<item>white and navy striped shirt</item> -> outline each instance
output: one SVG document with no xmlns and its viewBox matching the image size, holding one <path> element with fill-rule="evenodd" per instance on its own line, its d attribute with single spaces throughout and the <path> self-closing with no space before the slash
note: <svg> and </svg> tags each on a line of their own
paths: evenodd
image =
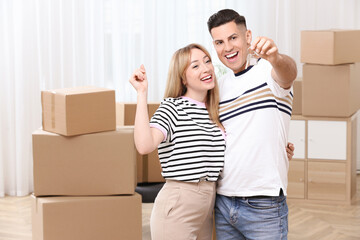
<svg viewBox="0 0 360 240">
<path fill-rule="evenodd" d="M 210 181 L 217 181 L 219 175 L 223 168 L 224 164 L 225 140 L 222 131 L 210 120 L 209 115 L 204 103 L 201 103 L 186 97 L 181 97 L 177 98 L 165 98 L 151 119 L 150 126 L 158 129 L 164 133 L 164 139 L 158 148 L 159 157 L 161 164 L 163 177 L 167 179 L 191 182 L 197 182 L 201 180 Z"/>
<path fill-rule="evenodd" d="M 287 158 L 286 147 L 292 110 L 292 88 L 288 89 L 283 89 L 272 77 L 272 65 L 266 59 L 260 59 L 256 65 L 235 75 L 231 72 L 225 75 L 219 80 L 220 98 L 220 107 L 219 112 L 221 121 L 226 130 L 227 135 L 226 142 L 227 146 L 225 154 L 225 166 L 217 185 L 217 193 L 226 196 L 236 196 L 240 197 L 264 195 L 265 196 L 278 196 L 281 188 L 286 196 L 288 165 L 289 163 Z"/>
</svg>

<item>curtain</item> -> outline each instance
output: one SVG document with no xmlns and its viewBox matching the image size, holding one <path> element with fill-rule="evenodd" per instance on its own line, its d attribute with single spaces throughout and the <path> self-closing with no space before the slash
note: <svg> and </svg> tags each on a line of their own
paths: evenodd
<svg viewBox="0 0 360 240">
<path fill-rule="evenodd" d="M 32 158 L 32 132 L 42 125 L 41 112 L 40 91 L 46 89 L 52 89 L 85 85 L 104 86 L 104 55 L 103 2 L 96 0 L 63 1 L 57 0 L 0 0 L 0 107 L 1 111 L 0 124 L 0 196 L 8 195 L 17 196 L 27 195 L 33 191 Z"/>
<path fill-rule="evenodd" d="M 169 62 L 174 50 L 193 42 L 200 43 L 209 50 L 217 67 L 224 68 L 216 56 L 206 23 L 210 15 L 223 8 L 232 8 L 246 17 L 248 28 L 252 30 L 253 38 L 260 35 L 267 36 L 273 39 L 279 48 L 280 52 L 291 56 L 296 60 L 300 78 L 302 74 L 302 66 L 300 62 L 300 30 L 314 30 L 335 28 L 360 29 L 360 3 L 355 0 L 256 0 L 252 1 L 240 0 L 103 0 L 0 0 L 0 134 L 0 196 L 8 195 L 21 196 L 31 193 L 33 189 L 32 174 L 32 132 L 41 126 L 40 90 L 89 85 L 116 89 L 116 101 L 136 102 L 136 92 L 127 81 L 133 70 L 142 64 L 146 66 L 149 82 L 149 101 L 161 101 L 164 91 Z"/>
</svg>

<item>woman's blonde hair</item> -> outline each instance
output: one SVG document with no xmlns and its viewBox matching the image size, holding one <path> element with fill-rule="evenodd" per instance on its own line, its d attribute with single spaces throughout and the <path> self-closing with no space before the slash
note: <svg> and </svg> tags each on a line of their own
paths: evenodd
<svg viewBox="0 0 360 240">
<path fill-rule="evenodd" d="M 176 51 L 173 56 L 170 62 L 167 81 L 165 93 L 164 98 L 172 97 L 175 98 L 182 96 L 186 93 L 187 89 L 184 83 L 186 80 L 186 70 L 190 64 L 191 58 L 191 50 L 196 48 L 204 52 L 209 58 L 211 61 L 211 57 L 208 51 L 202 46 L 198 44 L 188 44 L 187 46 Z M 208 92 L 205 104 L 209 114 L 211 120 L 220 127 L 223 128 L 221 123 L 219 119 L 219 91 L 217 81 L 214 73 L 215 88 L 208 90 Z"/>
</svg>

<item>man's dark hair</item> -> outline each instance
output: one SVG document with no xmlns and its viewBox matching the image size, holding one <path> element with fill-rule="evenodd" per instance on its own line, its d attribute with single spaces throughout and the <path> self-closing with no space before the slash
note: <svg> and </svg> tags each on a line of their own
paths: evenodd
<svg viewBox="0 0 360 240">
<path fill-rule="evenodd" d="M 235 11 L 231 9 L 224 9 L 222 10 L 221 10 L 211 16 L 210 17 L 207 23 L 209 32 L 211 33 L 211 30 L 214 28 L 233 21 L 238 25 L 244 25 L 246 29 L 246 22 L 245 17 L 240 15 Z"/>
</svg>

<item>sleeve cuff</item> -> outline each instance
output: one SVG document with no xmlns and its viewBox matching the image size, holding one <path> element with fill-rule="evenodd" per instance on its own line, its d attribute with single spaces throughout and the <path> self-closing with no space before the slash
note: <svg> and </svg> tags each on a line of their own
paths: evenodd
<svg viewBox="0 0 360 240">
<path fill-rule="evenodd" d="M 150 127 L 153 128 L 155 128 L 159 130 L 163 133 L 164 137 L 163 142 L 166 141 L 167 137 L 167 130 L 158 124 L 154 123 L 150 123 Z"/>
</svg>

